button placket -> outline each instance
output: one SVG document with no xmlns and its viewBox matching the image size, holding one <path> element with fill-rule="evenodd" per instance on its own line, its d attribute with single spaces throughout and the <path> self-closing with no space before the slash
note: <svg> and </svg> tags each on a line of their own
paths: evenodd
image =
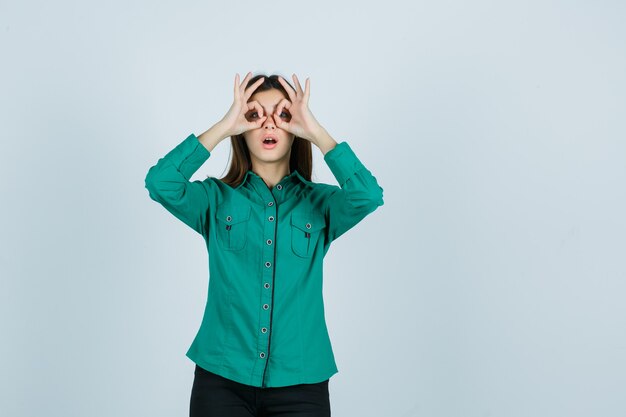
<svg viewBox="0 0 626 417">
<path fill-rule="evenodd" d="M 275 261 L 275 246 L 277 225 L 276 225 L 277 203 L 268 187 L 267 193 L 264 193 L 265 207 L 265 218 L 263 228 L 264 241 L 261 261 L 263 264 L 261 296 L 261 301 L 260 305 L 261 311 L 258 336 L 259 340 L 258 347 L 258 358 L 264 362 L 266 367 L 270 349 L 271 320 L 273 302 L 272 304 L 273 293 L 272 288 L 274 275 Z"/>
</svg>

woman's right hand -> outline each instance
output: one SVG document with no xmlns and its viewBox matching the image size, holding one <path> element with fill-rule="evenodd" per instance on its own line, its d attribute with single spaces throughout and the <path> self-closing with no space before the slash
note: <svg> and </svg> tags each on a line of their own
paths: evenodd
<svg viewBox="0 0 626 417">
<path fill-rule="evenodd" d="M 226 136 L 230 136 L 237 135 L 249 130 L 261 127 L 267 116 L 263 116 L 263 110 L 260 104 L 256 101 L 247 101 L 259 85 L 264 81 L 264 77 L 262 77 L 249 87 L 245 88 L 252 74 L 250 71 L 239 85 L 239 74 L 236 74 L 234 88 L 234 100 L 228 112 L 219 122 Z M 245 116 L 249 111 L 255 109 L 259 116 L 255 121 L 248 121 Z"/>
</svg>

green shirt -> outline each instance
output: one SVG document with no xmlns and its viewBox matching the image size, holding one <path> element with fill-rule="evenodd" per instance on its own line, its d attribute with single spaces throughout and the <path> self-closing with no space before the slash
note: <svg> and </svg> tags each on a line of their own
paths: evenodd
<svg viewBox="0 0 626 417">
<path fill-rule="evenodd" d="M 237 382 L 258 387 L 275 387 L 324 381 L 338 372 L 325 320 L 322 290 L 323 259 L 331 243 L 383 203 L 382 189 L 372 175 L 359 160 L 346 142 L 339 143 L 324 155 L 324 159 L 340 186 L 309 182 L 295 170 L 270 189 L 258 175 L 249 170 L 240 186 L 232 187 L 213 177 L 194 181 L 189 179 L 211 155 L 193 133 L 150 168 L 145 179 L 145 185 L 151 198 L 204 237 L 209 255 L 209 280 L 207 301 L 202 323 L 186 355 L 200 367 Z"/>
</svg>

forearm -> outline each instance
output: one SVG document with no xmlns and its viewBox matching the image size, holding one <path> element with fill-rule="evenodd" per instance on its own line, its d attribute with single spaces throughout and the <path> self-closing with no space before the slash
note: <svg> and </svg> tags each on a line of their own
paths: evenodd
<svg viewBox="0 0 626 417">
<path fill-rule="evenodd" d="M 210 153 L 217 144 L 227 137 L 226 131 L 219 122 L 198 136 L 199 141 Z"/>
<path fill-rule="evenodd" d="M 319 148 L 324 155 L 329 151 L 333 149 L 337 144 L 337 143 L 328 133 L 322 126 L 313 137 L 311 141 Z"/>
</svg>

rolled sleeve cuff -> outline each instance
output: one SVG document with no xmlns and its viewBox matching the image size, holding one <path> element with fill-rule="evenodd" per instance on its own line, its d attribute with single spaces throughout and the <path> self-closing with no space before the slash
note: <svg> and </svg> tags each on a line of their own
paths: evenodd
<svg viewBox="0 0 626 417">
<path fill-rule="evenodd" d="M 338 182 L 342 187 L 351 176 L 360 170 L 365 168 L 346 141 L 338 143 L 338 144 L 324 155 L 324 159 L 333 174 Z"/>
</svg>

